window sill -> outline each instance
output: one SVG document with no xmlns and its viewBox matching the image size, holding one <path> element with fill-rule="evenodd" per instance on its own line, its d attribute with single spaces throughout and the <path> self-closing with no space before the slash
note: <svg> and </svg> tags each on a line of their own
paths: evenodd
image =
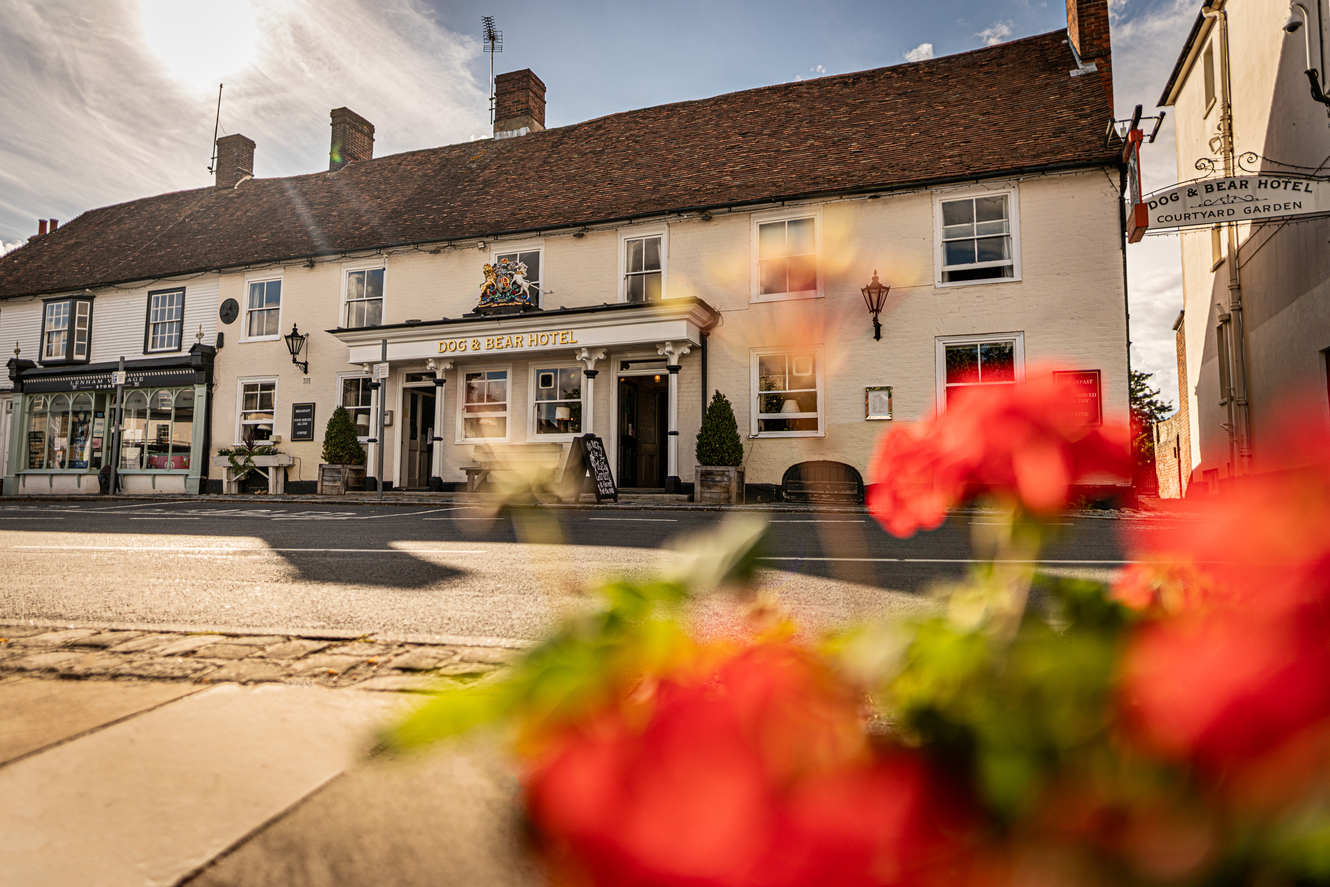
<svg viewBox="0 0 1330 887">
<path fill-rule="evenodd" d="M 770 302 L 797 301 L 824 298 L 824 293 L 820 291 L 806 291 L 802 292 L 750 296 L 750 304 Z"/>
<path fill-rule="evenodd" d="M 803 432 L 762 432 L 748 435 L 748 439 L 785 438 L 793 438 L 826 437 L 825 431 L 805 431 Z"/>
<path fill-rule="evenodd" d="M 1213 272 L 1220 268 L 1224 264 L 1225 258 L 1220 258 L 1212 263 L 1209 271 Z"/>
<path fill-rule="evenodd" d="M 277 341 L 281 340 L 282 336 L 280 334 L 272 336 L 251 338 L 242 338 L 238 341 L 243 344 L 246 343 L 251 343 Z"/>
<path fill-rule="evenodd" d="M 177 348 L 172 348 L 152 350 L 146 350 L 142 353 L 146 355 L 178 354 L 183 352 L 183 347 L 175 347 Z"/>
<path fill-rule="evenodd" d="M 935 281 L 935 287 L 940 288 L 949 288 L 981 285 L 1004 284 L 1021 282 L 1021 276 L 1017 275 L 1012 277 L 1000 277 L 988 278 L 964 281 Z"/>
</svg>

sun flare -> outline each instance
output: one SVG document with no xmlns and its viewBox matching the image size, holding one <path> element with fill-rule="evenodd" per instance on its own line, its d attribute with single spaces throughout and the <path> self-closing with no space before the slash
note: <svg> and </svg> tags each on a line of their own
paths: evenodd
<svg viewBox="0 0 1330 887">
<path fill-rule="evenodd" d="M 254 60 L 258 35 L 251 4 L 246 0 L 221 5 L 200 0 L 141 0 L 143 28 L 147 44 L 162 60 L 176 79 L 191 87 L 216 82 L 225 75 L 241 68 Z"/>
</svg>

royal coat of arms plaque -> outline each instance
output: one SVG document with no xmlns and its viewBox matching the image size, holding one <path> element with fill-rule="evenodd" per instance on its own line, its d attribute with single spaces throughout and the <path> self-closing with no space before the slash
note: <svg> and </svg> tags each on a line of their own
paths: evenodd
<svg viewBox="0 0 1330 887">
<path fill-rule="evenodd" d="M 537 301 L 538 296 L 531 284 L 526 279 L 527 267 L 525 263 L 504 258 L 493 264 L 484 264 L 483 269 L 484 275 L 479 302 L 476 310 L 480 313 L 503 313 L 535 310 L 539 308 Z"/>
</svg>

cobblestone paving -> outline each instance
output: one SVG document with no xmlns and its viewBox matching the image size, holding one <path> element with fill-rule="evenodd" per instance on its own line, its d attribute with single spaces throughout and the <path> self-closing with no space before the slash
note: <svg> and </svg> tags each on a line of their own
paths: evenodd
<svg viewBox="0 0 1330 887">
<path fill-rule="evenodd" d="M 107 630 L 9 624 L 0 623 L 0 681 L 22 677 L 190 681 L 200 683 L 247 683 L 276 682 L 385 691 L 416 692 L 483 679 L 519 654 L 507 648 L 387 642 L 370 636 L 351 640 L 336 640 L 294 635 L 247 635 L 240 633 L 202 633 Z"/>
</svg>

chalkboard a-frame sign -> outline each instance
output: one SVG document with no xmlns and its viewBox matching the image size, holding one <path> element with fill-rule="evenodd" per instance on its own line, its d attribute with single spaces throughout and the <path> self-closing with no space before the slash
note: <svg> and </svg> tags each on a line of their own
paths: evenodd
<svg viewBox="0 0 1330 887">
<path fill-rule="evenodd" d="M 588 434 L 574 438 L 562 476 L 562 484 L 566 494 L 575 500 L 583 492 L 593 492 L 598 503 L 611 498 L 617 503 L 618 493 L 603 441 L 595 435 Z"/>
</svg>

